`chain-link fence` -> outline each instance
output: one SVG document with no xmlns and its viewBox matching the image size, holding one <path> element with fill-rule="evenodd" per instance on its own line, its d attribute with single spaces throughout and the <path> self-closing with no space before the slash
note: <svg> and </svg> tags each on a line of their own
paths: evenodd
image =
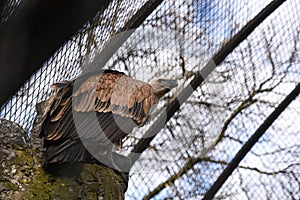
<svg viewBox="0 0 300 200">
<path fill-rule="evenodd" d="M 285 2 L 271 14 L 244 40 L 216 68 L 186 102 L 182 102 L 181 107 L 158 134 L 131 170 L 129 185 L 126 195 L 128 199 L 198 199 L 202 198 L 234 156 L 269 115 L 300 80 L 299 50 L 300 46 L 300 5 L 294 0 L 290 0 Z M 177 96 L 202 67 L 254 18 L 262 10 L 272 1 L 257 1 L 227 0 L 215 1 L 182 1 L 166 0 L 154 7 L 155 1 L 129 1 L 113 0 L 106 9 L 101 11 L 57 51 L 1 108 L 0 116 L 17 123 L 30 132 L 36 115 L 35 104 L 50 97 L 50 84 L 59 81 L 74 78 L 89 66 L 117 69 L 139 80 L 148 81 L 154 77 L 164 76 L 178 79 L 179 87 L 162 100 L 154 112 L 152 119 L 145 127 L 137 129 L 125 139 L 122 153 L 127 155 L 142 136 L 149 129 L 164 106 L 169 104 L 170 100 Z M 274 123 L 246 156 L 216 195 L 215 199 L 300 199 L 300 144 L 299 131 L 300 101 L 299 96 Z M 126 29 L 126 40 L 105 64 L 102 59 L 103 49 L 107 48 L 107 42 L 122 41 Z M 1 20 L 3 24 L 13 13 L 19 1 L 7 1 Z"/>
</svg>

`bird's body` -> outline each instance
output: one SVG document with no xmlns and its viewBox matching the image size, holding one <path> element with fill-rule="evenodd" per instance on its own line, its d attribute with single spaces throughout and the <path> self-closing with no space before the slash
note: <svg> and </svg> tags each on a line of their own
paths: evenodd
<svg viewBox="0 0 300 200">
<path fill-rule="evenodd" d="M 51 98 L 42 117 L 39 135 L 44 138 L 44 146 L 46 149 L 44 155 L 45 163 L 82 162 L 91 162 L 105 154 L 109 154 L 113 146 L 119 144 L 124 137 L 133 131 L 134 127 L 144 125 L 148 118 L 151 107 L 156 104 L 161 96 L 166 93 L 172 88 L 176 86 L 176 82 L 172 80 L 160 79 L 149 84 L 138 80 L 133 79 L 120 72 L 111 70 L 107 70 L 96 73 L 83 74 L 74 80 L 61 82 L 53 85 L 52 88 L 57 90 L 56 94 Z"/>
</svg>

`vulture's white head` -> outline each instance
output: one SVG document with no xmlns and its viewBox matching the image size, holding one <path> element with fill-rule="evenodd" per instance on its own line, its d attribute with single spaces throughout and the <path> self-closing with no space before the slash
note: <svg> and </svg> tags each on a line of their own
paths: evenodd
<svg viewBox="0 0 300 200">
<path fill-rule="evenodd" d="M 178 86 L 177 81 L 173 79 L 161 78 L 155 78 L 157 79 L 153 79 L 148 83 L 153 87 L 155 95 L 159 98 L 158 99 L 160 98 L 170 91 L 173 88 Z"/>
</svg>

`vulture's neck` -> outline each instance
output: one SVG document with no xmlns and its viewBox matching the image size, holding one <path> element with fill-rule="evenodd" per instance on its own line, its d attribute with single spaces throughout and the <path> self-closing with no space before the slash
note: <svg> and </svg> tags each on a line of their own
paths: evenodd
<svg viewBox="0 0 300 200">
<path fill-rule="evenodd" d="M 170 89 L 166 88 L 162 88 L 158 89 L 154 89 L 154 92 L 155 96 L 159 99 L 164 96 L 164 95 L 170 91 Z"/>
</svg>

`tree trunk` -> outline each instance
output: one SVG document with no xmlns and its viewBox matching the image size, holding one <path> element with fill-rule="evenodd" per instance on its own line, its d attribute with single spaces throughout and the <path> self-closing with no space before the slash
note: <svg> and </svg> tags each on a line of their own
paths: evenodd
<svg viewBox="0 0 300 200">
<path fill-rule="evenodd" d="M 42 142 L 33 135 L 28 140 L 27 133 L 18 125 L 5 119 L 0 119 L 0 159 L 1 163 L 0 168 L 0 199 L 53 199 L 116 199 L 124 199 L 124 194 L 127 188 L 128 178 L 127 174 L 121 173 L 105 166 L 95 164 L 79 163 L 62 164 L 43 167 L 42 162 Z"/>
</svg>

